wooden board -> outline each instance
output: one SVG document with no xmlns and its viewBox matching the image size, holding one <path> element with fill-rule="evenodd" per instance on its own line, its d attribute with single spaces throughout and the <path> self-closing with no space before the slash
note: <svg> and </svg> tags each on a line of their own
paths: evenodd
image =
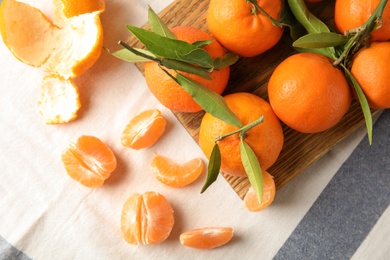
<svg viewBox="0 0 390 260">
<path fill-rule="evenodd" d="M 316 134 L 301 134 L 284 125 L 285 144 L 277 162 L 268 170 L 274 177 L 277 189 L 281 188 L 301 173 L 330 150 L 338 142 L 364 124 L 364 118 L 359 104 L 354 101 L 348 113 L 338 125 L 324 132 Z M 292 41 L 286 29 L 284 36 L 276 46 L 262 55 L 252 58 L 241 58 L 231 69 L 231 75 L 228 86 L 224 94 L 239 92 L 251 92 L 267 100 L 267 86 L 268 80 L 276 66 L 287 57 L 295 53 L 291 45 Z M 176 0 L 163 10 L 159 15 L 166 24 L 170 27 L 181 25 L 188 25 L 208 31 L 206 23 L 206 16 L 209 0 Z M 204 112 L 194 113 L 174 113 L 180 122 L 197 143 L 200 123 Z M 334 1 L 323 1 L 325 2 L 309 5 L 310 10 L 330 27 L 334 29 L 333 17 Z M 223 173 L 222 174 L 238 195 L 243 198 L 250 185 L 247 178 L 229 176 Z M 135 38 L 130 38 L 129 45 L 142 47 Z M 138 68 L 143 72 L 142 64 L 137 64 Z M 148 28 L 147 24 L 143 27 Z"/>
</svg>

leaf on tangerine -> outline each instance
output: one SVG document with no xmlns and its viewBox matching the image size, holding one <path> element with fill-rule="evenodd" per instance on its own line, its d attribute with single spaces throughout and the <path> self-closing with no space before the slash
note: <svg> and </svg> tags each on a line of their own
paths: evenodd
<svg viewBox="0 0 390 260">
<path fill-rule="evenodd" d="M 202 188 L 201 193 L 203 193 L 210 185 L 216 181 L 220 171 L 221 161 L 221 155 L 219 147 L 217 143 L 215 143 L 211 153 L 209 162 L 208 167 L 208 173 L 205 184 Z"/>
</svg>

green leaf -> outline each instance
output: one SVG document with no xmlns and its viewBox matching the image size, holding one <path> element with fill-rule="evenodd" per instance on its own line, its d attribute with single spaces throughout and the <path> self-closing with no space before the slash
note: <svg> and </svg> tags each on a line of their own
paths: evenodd
<svg viewBox="0 0 390 260">
<path fill-rule="evenodd" d="M 216 181 L 220 171 L 221 161 L 221 155 L 219 147 L 217 143 L 215 143 L 211 153 L 208 168 L 208 174 L 205 183 L 202 188 L 201 193 L 203 193 L 210 185 Z"/>
<path fill-rule="evenodd" d="M 207 58 L 205 58 L 205 50 L 199 48 L 193 50 L 188 53 L 184 54 L 183 55 L 179 53 L 177 54 L 180 60 L 190 63 L 196 64 L 204 68 L 210 68 L 210 70 L 213 66 L 213 61 L 211 57 L 212 56 L 207 55 Z"/>
<path fill-rule="evenodd" d="M 342 66 L 344 70 L 346 76 L 349 81 L 353 86 L 357 94 L 363 113 L 365 120 L 365 121 L 369 143 L 370 144 L 372 144 L 372 135 L 373 127 L 372 116 L 370 108 L 367 100 L 359 84 L 349 70 L 343 66 Z"/>
<path fill-rule="evenodd" d="M 180 60 L 180 61 L 193 63 L 200 66 L 208 65 L 205 67 L 212 68 L 212 60 L 208 52 L 193 45 L 184 41 L 168 38 L 147 30 L 140 28 L 128 25 L 127 28 L 145 45 L 146 49 L 155 55 L 160 57 L 173 59 Z"/>
<path fill-rule="evenodd" d="M 199 48 L 202 48 L 208 45 L 214 41 L 216 40 L 214 39 L 211 39 L 207 40 L 202 40 L 194 42 L 191 44 Z"/>
<path fill-rule="evenodd" d="M 204 110 L 212 115 L 217 118 L 227 123 L 240 128 L 242 125 L 240 121 L 229 108 L 226 103 L 223 97 L 218 94 L 195 81 L 178 73 L 176 76 L 178 82 L 193 98 Z"/>
<path fill-rule="evenodd" d="M 310 12 L 306 5 L 304 0 L 288 0 L 288 3 L 292 12 L 301 25 L 306 29 L 308 33 L 315 33 L 330 32 L 330 29 L 319 19 Z"/>
<path fill-rule="evenodd" d="M 263 185 L 264 187 L 262 172 L 260 165 L 260 164 L 257 157 L 249 145 L 242 139 L 241 138 L 240 147 L 240 153 L 242 162 L 245 170 L 248 176 L 249 181 L 255 192 L 257 196 L 259 203 L 262 203 L 263 191 Z"/>
<path fill-rule="evenodd" d="M 176 37 L 172 32 L 166 25 L 159 17 L 149 5 L 148 14 L 148 19 L 151 30 L 153 32 L 171 39 L 176 39 Z"/>
<path fill-rule="evenodd" d="M 140 56 L 132 52 L 125 48 L 114 52 L 109 51 L 111 50 L 106 49 L 109 53 L 115 57 L 124 61 L 133 63 L 140 62 L 145 62 L 150 61 L 150 59 Z M 143 53 L 147 55 L 154 56 L 154 55 L 147 51 L 142 49 L 134 48 L 135 50 Z"/>
<path fill-rule="evenodd" d="M 304 48 L 322 48 L 339 46 L 347 43 L 349 39 L 345 36 L 337 33 L 331 32 L 324 32 L 320 33 L 312 33 L 305 35 L 301 37 L 293 43 L 293 47 Z"/>
<path fill-rule="evenodd" d="M 206 79 L 211 80 L 211 76 L 203 69 L 197 66 L 184 62 L 176 60 L 168 59 L 162 59 L 160 64 L 169 69 L 172 69 L 190 73 L 198 75 Z"/>
<path fill-rule="evenodd" d="M 314 15 L 310 11 L 307 7 L 304 0 L 288 0 L 288 3 L 292 12 L 294 16 L 297 20 L 306 30 L 310 34 L 317 34 L 326 32 L 330 32 L 329 27 Z M 336 59 L 336 50 L 332 47 L 328 47 L 323 50 L 325 56 L 329 57 L 334 60 Z"/>
<path fill-rule="evenodd" d="M 290 29 L 290 35 L 293 40 L 295 40 L 304 35 L 306 32 L 305 28 L 300 24 L 293 14 L 287 1 L 283 1 L 283 5 L 280 14 L 279 21 Z"/>
<path fill-rule="evenodd" d="M 239 58 L 239 56 L 235 54 L 231 53 L 228 53 L 222 57 L 215 58 L 213 62 L 214 69 L 218 70 L 219 69 L 230 66 L 237 62 Z"/>
</svg>

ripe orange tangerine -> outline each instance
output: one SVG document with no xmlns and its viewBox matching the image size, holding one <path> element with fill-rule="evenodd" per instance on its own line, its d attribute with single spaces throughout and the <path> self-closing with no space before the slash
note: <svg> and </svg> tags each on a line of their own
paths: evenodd
<svg viewBox="0 0 390 260">
<path fill-rule="evenodd" d="M 204 165 L 203 161 L 199 158 L 195 158 L 188 161 L 184 163 L 178 163 L 164 156 L 159 155 L 155 155 L 152 160 L 150 164 L 152 171 L 157 179 L 162 183 L 168 186 L 173 187 L 182 187 L 188 185 L 192 183 L 200 176 L 203 171 Z"/>
<path fill-rule="evenodd" d="M 227 243 L 232 239 L 233 235 L 233 229 L 229 227 L 210 227 L 204 228 L 196 229 L 182 233 L 180 236 L 180 241 L 182 245 L 198 249 L 211 249 L 222 246 Z"/>
<path fill-rule="evenodd" d="M 388 65 L 390 58 L 390 42 L 373 42 L 370 46 L 361 48 L 355 55 L 352 62 L 351 72 L 359 84 L 364 93 L 371 108 L 376 109 L 385 109 L 390 108 L 390 73 Z"/>
<path fill-rule="evenodd" d="M 337 0 L 335 3 L 334 16 L 334 20 L 337 27 L 339 31 L 343 34 L 349 30 L 355 29 L 363 25 L 369 18 L 373 13 L 381 0 Z M 381 19 L 380 26 L 371 33 L 372 41 L 386 41 L 390 39 L 390 5 L 387 4 L 382 15 Z"/>
<path fill-rule="evenodd" d="M 350 106 L 352 95 L 349 84 L 345 76 L 341 70 L 333 65 L 330 59 L 322 55 L 313 53 L 297 53 L 285 59 L 277 66 L 272 74 L 268 83 L 268 92 L 269 100 L 273 110 L 280 120 L 294 130 L 304 133 L 316 133 L 324 131 L 336 125 L 343 117 L 347 112 Z"/>
<path fill-rule="evenodd" d="M 62 161 L 66 171 L 71 178 L 79 182 L 83 185 L 89 187 L 97 187 L 103 185 L 104 181 L 110 177 L 111 173 L 115 170 L 117 163 L 115 155 L 109 147 L 99 139 L 93 136 L 88 136 L 84 135 L 79 137 L 76 141 L 69 143 L 68 147 L 62 155 Z"/>
<path fill-rule="evenodd" d="M 211 33 L 226 49 L 243 57 L 253 57 L 261 54 L 273 47 L 279 41 L 283 34 L 284 28 L 273 25 L 270 19 L 261 12 L 255 9 L 253 4 L 248 1 L 238 0 L 211 0 L 207 12 L 207 24 Z M 263 9 L 274 19 L 278 21 L 283 5 L 283 1 L 279 0 L 258 0 L 257 3 Z"/>
<path fill-rule="evenodd" d="M 164 196 L 156 192 L 149 191 L 142 194 L 135 193 L 127 199 L 123 207 L 120 222 L 122 235 L 127 242 L 134 245 L 140 245 L 141 243 L 147 245 L 160 243 L 167 239 L 174 225 L 174 219 L 173 210 L 168 201 Z"/>
<path fill-rule="evenodd" d="M 130 122 L 126 126 L 122 133 L 121 137 L 121 141 L 124 146 L 132 148 L 136 150 L 149 147 L 156 143 L 165 131 L 166 124 L 166 120 L 158 109 L 151 109 L 142 112 L 132 118 Z"/>
<path fill-rule="evenodd" d="M 159 101 L 163 105 L 171 110 L 179 112 L 197 112 L 203 110 L 186 91 L 160 68 L 157 62 L 145 62 L 145 69 L 144 73 L 148 88 Z M 218 70 L 214 70 L 210 73 L 211 81 L 200 76 L 188 73 L 180 72 L 182 74 L 186 76 L 219 94 L 221 94 L 225 89 L 227 85 L 230 73 L 230 67 L 225 67 Z M 206 32 L 196 28 L 187 26 L 180 26 L 170 29 L 176 35 L 177 39 L 191 43 L 202 40 L 206 40 L 213 39 L 211 35 Z M 213 42 L 204 47 L 213 59 L 224 56 L 225 52 L 221 45 L 216 41 Z M 177 74 L 171 70 L 168 70 L 173 75 Z"/>
<path fill-rule="evenodd" d="M 241 121 L 242 125 L 246 125 L 264 116 L 264 121 L 251 129 L 246 133 L 245 141 L 252 149 L 255 153 L 260 163 L 262 169 L 266 170 L 275 163 L 283 147 L 284 141 L 284 136 L 282 127 L 279 120 L 272 109 L 269 103 L 255 94 L 241 92 L 224 96 L 226 103 L 231 110 L 238 118 Z M 202 119 L 199 131 L 199 144 L 206 157 L 210 159 L 211 153 L 215 144 L 215 139 L 221 136 L 237 130 L 238 128 L 223 121 L 215 117 L 207 112 Z M 241 159 L 239 134 L 238 133 L 218 141 L 218 145 L 221 153 L 221 171 L 229 175 L 245 177 L 247 176 Z"/>
<path fill-rule="evenodd" d="M 275 183 L 273 177 L 266 171 L 262 171 L 264 185 L 263 186 L 263 192 L 262 203 L 259 203 L 257 196 L 252 186 L 249 189 L 244 198 L 244 204 L 246 208 L 250 211 L 255 212 L 260 211 L 268 207 L 273 201 L 275 196 L 276 190 Z"/>
</svg>

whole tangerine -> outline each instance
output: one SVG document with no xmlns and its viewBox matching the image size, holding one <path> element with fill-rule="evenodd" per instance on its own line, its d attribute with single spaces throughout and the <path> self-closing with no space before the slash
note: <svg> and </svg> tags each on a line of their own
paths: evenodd
<svg viewBox="0 0 390 260">
<path fill-rule="evenodd" d="M 371 108 L 376 109 L 383 109 L 390 108 L 390 71 L 388 66 L 390 58 L 390 42 L 374 42 L 368 47 L 364 47 L 357 52 L 354 57 L 352 63 L 351 72 L 359 84 L 363 91 Z"/>
<path fill-rule="evenodd" d="M 279 120 L 274 113 L 269 103 L 255 94 L 241 92 L 227 95 L 224 98 L 231 111 L 236 115 L 244 126 L 258 119 L 263 115 L 264 121 L 251 129 L 246 133 L 245 141 L 252 149 L 256 155 L 262 168 L 266 170 L 275 163 L 282 149 L 284 142 L 284 134 Z M 240 149 L 240 138 L 238 133 L 217 141 L 221 154 L 221 171 L 232 176 L 247 176 L 241 160 Z M 199 131 L 199 144 L 205 155 L 210 159 L 211 152 L 215 144 L 215 138 L 232 132 L 239 129 L 215 117 L 207 112 L 202 119 Z"/>
<path fill-rule="evenodd" d="M 253 57 L 265 52 L 274 46 L 280 39 L 284 31 L 283 27 L 273 25 L 270 19 L 261 12 L 257 10 L 252 3 L 242 0 L 211 0 L 207 12 L 207 24 L 211 33 L 226 49 L 243 57 Z M 257 1 L 261 8 L 277 21 L 278 19 L 284 2 L 280 0 L 265 0 L 263 1 Z"/>
<path fill-rule="evenodd" d="M 145 62 L 144 73 L 148 88 L 161 104 L 170 109 L 177 112 L 197 112 L 203 110 L 194 100 L 189 93 L 185 91 L 182 87 L 166 74 L 160 66 L 155 61 Z M 221 94 L 225 89 L 227 85 L 230 73 L 230 67 L 225 67 L 218 70 L 214 70 L 210 72 L 211 80 L 190 73 L 180 72 L 182 74 L 194 80 L 219 94 Z M 179 26 L 171 29 L 172 32 L 176 35 L 177 39 L 192 43 L 197 41 L 213 39 L 211 35 L 206 32 L 196 28 L 188 26 Z M 214 41 L 203 48 L 214 58 L 225 56 L 225 51 L 217 41 Z M 172 70 L 168 70 L 171 74 L 176 75 Z"/>
<path fill-rule="evenodd" d="M 334 17 L 335 22 L 336 26 L 341 33 L 344 33 L 349 30 L 357 28 L 363 25 L 369 18 L 373 13 L 376 8 L 379 4 L 380 0 L 336 0 L 335 4 Z M 371 33 L 372 41 L 386 41 L 390 39 L 390 7 L 388 4 L 384 10 L 379 28 L 375 30 Z"/>
<path fill-rule="evenodd" d="M 271 76 L 268 85 L 268 92 L 270 103 L 274 111 L 278 118 L 291 128 L 303 133 L 315 133 L 327 130 L 337 124 L 347 112 L 350 106 L 352 95 L 349 85 L 342 71 L 334 66 L 328 58 L 320 54 L 308 53 L 298 53 L 287 58 L 278 65 Z"/>
</svg>

